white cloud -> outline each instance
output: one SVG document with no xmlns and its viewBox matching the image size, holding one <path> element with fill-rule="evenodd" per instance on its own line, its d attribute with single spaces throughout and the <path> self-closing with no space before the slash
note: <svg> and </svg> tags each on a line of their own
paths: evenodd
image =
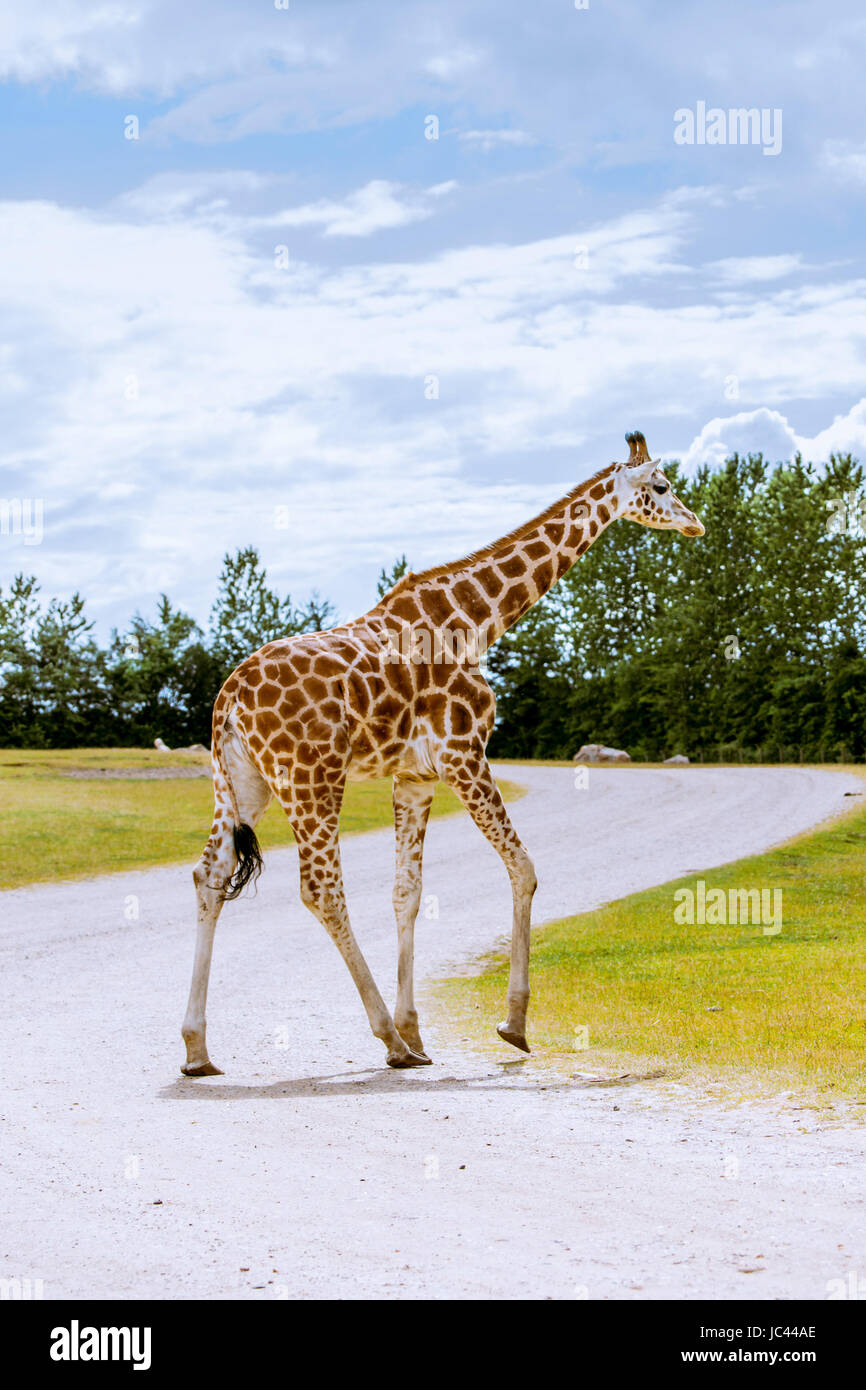
<svg viewBox="0 0 866 1390">
<path fill-rule="evenodd" d="M 837 136 L 860 129 L 862 28 L 808 7 L 734 0 L 689 19 L 675 7 L 630 5 L 625 29 L 603 5 L 581 15 L 567 3 L 530 10 L 522 1 L 402 0 L 398 24 L 379 0 L 324 0 L 283 10 L 229 0 L 7 0 L 0 12 L 0 78 L 39 85 L 39 102 L 59 120 L 50 156 L 23 142 L 20 188 L 74 187 L 75 208 L 46 201 L 0 204 L 4 492 L 45 493 L 47 533 L 37 563 L 47 588 L 65 592 L 75 583 L 123 613 L 164 586 L 202 614 L 223 550 L 243 540 L 259 542 L 273 571 L 300 592 L 316 583 L 351 611 L 368 600 L 379 565 L 405 549 L 417 566 L 488 541 L 622 449 L 625 428 L 644 427 L 655 451 L 717 460 L 734 447 L 824 455 L 833 447 L 862 451 L 866 281 L 828 259 L 866 181 L 866 144 Z M 727 107 L 746 100 L 784 108 L 786 129 L 800 131 L 781 161 L 748 162 L 751 152 L 673 147 L 672 110 L 703 95 Z M 171 167 L 118 197 L 118 161 L 102 157 L 104 124 L 139 111 L 142 143 L 125 153 L 156 171 L 171 142 Z M 473 153 L 530 147 L 545 152 L 530 175 L 463 183 Z M 438 114 L 446 140 L 425 141 L 426 114 Z M 233 140 L 238 152 L 213 171 L 215 147 Z M 692 180 L 650 204 L 642 190 Z M 276 503 L 290 506 L 289 531 L 272 527 Z M 275 241 L 291 245 L 289 269 L 274 266 Z M 75 182 L 60 185 L 61 148 Z M 438 400 L 423 393 L 431 374 L 439 379 Z"/>
<path fill-rule="evenodd" d="M 429 217 L 433 209 L 420 198 L 401 197 L 400 186 L 385 180 L 374 180 L 342 200 L 323 199 L 316 202 L 257 219 L 258 225 L 319 226 L 325 236 L 363 237 L 383 229 L 399 227 Z M 452 181 L 427 190 L 428 196 L 441 197 L 456 185 Z"/>
<path fill-rule="evenodd" d="M 845 140 L 829 140 L 824 143 L 822 150 L 822 161 L 825 167 L 844 180 L 858 184 L 866 181 L 866 144 L 858 144 Z"/>
<path fill-rule="evenodd" d="M 272 212 L 239 211 L 238 203 L 261 202 L 263 194 L 273 195 L 292 178 L 243 170 L 196 172 L 167 171 L 120 195 L 110 208 L 126 217 L 173 221 L 179 218 L 209 223 L 228 234 L 247 234 L 258 228 L 311 226 L 332 237 L 361 237 L 429 218 L 435 210 L 435 203 L 457 189 L 458 183 L 453 179 L 416 191 L 386 180 L 374 180 L 341 198 L 325 198 Z"/>
<path fill-rule="evenodd" d="M 451 53 L 440 54 L 428 59 L 424 65 L 427 71 L 440 80 L 447 82 L 475 68 L 480 61 L 480 54 L 466 49 L 460 49 Z"/>
<path fill-rule="evenodd" d="M 815 460 L 826 460 L 830 453 L 851 453 L 866 463 L 866 397 L 857 403 L 845 414 L 836 416 L 831 424 L 809 440 L 799 439 L 801 450 L 806 457 Z"/>
<path fill-rule="evenodd" d="M 259 193 L 272 187 L 279 182 L 276 176 L 247 170 L 227 170 L 223 171 L 166 171 L 151 178 L 141 185 L 123 194 L 116 199 L 118 208 L 138 216 L 154 218 L 171 217 L 204 208 L 226 207 L 228 198 Z"/>
<path fill-rule="evenodd" d="M 836 416 L 832 425 L 812 436 L 798 433 L 781 411 L 761 408 L 710 420 L 692 442 L 681 460 L 689 473 L 702 464 L 717 466 L 736 451 L 742 455 L 761 452 L 771 462 L 790 460 L 798 451 L 806 461 L 825 463 L 831 453 L 850 453 L 866 461 L 866 398 L 862 398 L 846 414 Z"/>
<path fill-rule="evenodd" d="M 23 82 L 42 81 L 47 78 L 81 74 L 110 90 L 123 90 L 131 76 L 131 67 L 120 55 L 134 43 L 150 7 L 147 3 L 106 3 L 94 5 L 86 0 L 69 0 L 65 3 L 17 4 L 12 1 L 0 10 L 0 76 Z"/>
<path fill-rule="evenodd" d="M 496 129 L 492 130 L 471 130 L 459 132 L 458 139 L 462 142 L 476 145 L 482 152 L 487 153 L 495 148 L 504 146 L 519 147 L 533 146 L 536 142 L 533 137 L 525 131 L 514 129 Z"/>
<path fill-rule="evenodd" d="M 150 183 L 140 195 L 97 215 L 44 202 L 0 204 L 0 298 L 12 341 L 1 362 L 13 388 L 4 400 L 5 489 L 45 497 L 46 537 L 37 559 L 46 588 L 64 593 L 74 582 L 115 614 L 166 588 L 203 616 L 222 552 L 253 539 L 280 581 L 299 593 L 316 584 L 351 613 L 371 600 L 373 576 L 392 553 L 407 551 L 416 565 L 447 559 L 494 538 L 622 450 L 624 429 L 643 427 L 655 452 L 675 453 L 692 438 L 688 461 L 722 457 L 733 444 L 777 454 L 792 441 L 784 412 L 792 401 L 862 395 L 866 282 L 852 281 L 746 294 L 727 304 L 683 261 L 700 202 L 675 196 L 600 225 L 515 244 L 480 242 L 412 260 L 358 262 L 332 268 L 297 261 L 279 271 L 269 248 L 257 248 L 257 220 L 226 211 L 225 222 L 200 216 L 177 187 Z M 816 447 L 859 435 L 863 416 L 853 412 L 813 440 Z M 741 414 L 723 419 L 715 408 L 730 372 L 739 376 Z M 232 194 L 219 179 L 197 189 L 204 199 Z M 334 203 L 345 218 L 363 215 L 353 198 Z M 274 529 L 275 506 L 289 507 L 289 530 Z M 431 374 L 439 378 L 438 400 L 424 395 Z M 161 221 L 145 216 L 151 205 L 171 209 Z M 314 226 L 340 225 L 333 209 Z"/>
<path fill-rule="evenodd" d="M 800 269 L 802 264 L 801 254 L 780 254 L 776 255 L 728 258 L 710 263 L 709 268 L 720 280 L 736 284 L 746 284 L 783 278 Z"/>
<path fill-rule="evenodd" d="M 790 459 L 797 450 L 796 435 L 783 414 L 775 410 L 761 408 L 712 419 L 706 424 L 681 459 L 686 470 L 690 472 L 702 464 L 717 466 L 736 451 L 742 454 L 762 452 L 772 462 Z"/>
<path fill-rule="evenodd" d="M 0 11 L 0 76 L 31 83 L 71 79 L 78 89 L 164 102 L 167 106 L 142 135 L 192 141 L 226 141 L 263 131 L 322 130 L 455 102 L 480 131 L 507 123 L 572 156 L 591 157 L 605 141 L 605 161 L 613 165 L 624 149 L 640 162 L 670 155 L 669 93 L 689 90 L 699 72 L 719 87 L 722 105 L 738 104 L 736 92 L 767 92 L 767 103 L 794 112 L 804 102 L 814 140 L 859 128 L 863 22 L 801 6 L 795 16 L 785 0 L 732 0 L 697 19 L 670 7 L 629 6 L 627 25 L 606 14 L 580 15 L 566 2 L 529 11 L 523 0 L 486 0 L 471 6 L 455 0 L 401 0 L 398 23 L 380 0 L 323 0 L 278 11 L 272 3 L 246 5 L 230 0 L 42 0 L 6 0 Z M 796 64 L 820 51 L 821 61 L 808 68 Z M 630 72 L 641 72 L 641 80 L 627 83 Z"/>
</svg>

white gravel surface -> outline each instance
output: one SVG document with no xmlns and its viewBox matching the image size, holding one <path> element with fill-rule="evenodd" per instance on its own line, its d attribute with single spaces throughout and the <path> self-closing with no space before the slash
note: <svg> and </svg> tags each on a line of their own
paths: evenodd
<svg viewBox="0 0 866 1390">
<path fill-rule="evenodd" d="M 2 1278 L 43 1279 L 45 1296 L 95 1298 L 518 1298 L 826 1298 L 829 1281 L 866 1276 L 862 1128 L 823 1122 L 790 1107 L 724 1109 L 660 1098 L 651 1082 L 601 1085 L 554 1076 L 536 1054 L 524 1060 L 503 1042 L 497 1062 L 474 1055 L 458 1037 L 422 1028 L 434 1067 L 390 1072 L 340 958 L 322 929 L 298 902 L 295 851 L 271 852 L 257 897 L 227 906 L 218 928 L 209 1007 L 208 1047 L 225 1076 L 191 1081 L 180 1077 L 180 1028 L 192 959 L 194 900 L 189 865 L 0 894 L 4 1048 L 0 1185 Z M 507 766 L 499 773 L 530 788 L 510 809 L 538 870 L 536 924 L 770 846 L 852 804 L 843 794 L 863 787 L 849 774 L 805 769 L 590 770 L 588 789 L 577 790 L 570 769 Z M 496 944 L 510 925 L 510 895 L 503 867 L 470 822 L 462 817 L 430 823 L 423 893 L 438 897 L 438 919 L 418 919 L 418 979 L 443 974 Z M 390 904 L 394 836 L 386 830 L 343 840 L 343 857 L 352 921 L 385 996 L 392 999 L 397 948 Z"/>
</svg>

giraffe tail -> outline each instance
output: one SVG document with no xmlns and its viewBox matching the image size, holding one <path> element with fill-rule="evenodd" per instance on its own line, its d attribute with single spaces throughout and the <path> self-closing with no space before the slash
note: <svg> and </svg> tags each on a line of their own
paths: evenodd
<svg viewBox="0 0 866 1390">
<path fill-rule="evenodd" d="M 225 883 L 221 894 L 223 901 L 232 901 L 238 897 L 246 886 L 251 882 L 255 884 L 263 870 L 263 860 L 260 847 L 253 829 L 249 824 L 242 822 L 233 827 L 233 842 L 238 861 L 235 871 Z"/>
<path fill-rule="evenodd" d="M 238 898 L 248 884 L 256 883 L 264 867 L 260 846 L 252 826 L 241 819 L 236 796 L 224 753 L 224 738 L 233 733 L 228 717 L 221 723 L 215 718 L 212 741 L 212 758 L 224 781 L 230 798 L 234 820 L 232 832 L 237 863 L 233 873 L 224 882 L 220 895 L 223 901 L 232 901 Z"/>
</svg>

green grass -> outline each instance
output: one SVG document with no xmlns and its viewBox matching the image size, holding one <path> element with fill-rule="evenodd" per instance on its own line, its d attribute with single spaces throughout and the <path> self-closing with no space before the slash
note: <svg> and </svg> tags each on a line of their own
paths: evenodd
<svg viewBox="0 0 866 1390">
<path fill-rule="evenodd" d="M 0 750 L 0 888 L 183 862 L 195 864 L 209 832 L 213 802 L 211 785 L 208 779 L 123 780 L 70 778 L 66 773 L 81 769 L 88 771 L 209 766 L 209 756 L 167 753 L 145 749 Z M 392 824 L 391 780 L 348 784 L 343 805 L 341 828 L 344 834 L 375 829 Z M 273 804 L 256 829 L 263 849 L 294 843 L 291 829 L 281 809 Z M 435 792 L 431 815 L 452 815 L 462 809 L 454 795 L 441 784 Z M 506 800 L 517 798 L 523 790 L 511 782 L 499 784 Z"/>
<path fill-rule="evenodd" d="M 866 1100 L 866 809 L 856 800 L 852 812 L 775 850 L 625 898 L 599 910 L 561 920 L 533 933 L 528 1035 L 534 1052 L 556 1068 L 602 1076 L 662 1074 L 741 1096 L 792 1087 L 825 1104 L 838 1097 Z M 698 877 L 709 887 L 783 889 L 783 922 L 779 935 L 764 935 L 762 925 L 679 925 L 674 921 L 675 889 L 694 888 Z M 464 1034 L 487 1045 L 494 1021 L 503 1015 L 508 963 L 499 956 L 488 959 L 480 976 L 443 981 L 433 1001 Z"/>
</svg>

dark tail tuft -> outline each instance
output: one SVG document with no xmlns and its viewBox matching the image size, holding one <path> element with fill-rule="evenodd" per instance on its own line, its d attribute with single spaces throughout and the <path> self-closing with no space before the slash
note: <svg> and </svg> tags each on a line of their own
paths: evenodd
<svg viewBox="0 0 866 1390">
<path fill-rule="evenodd" d="M 233 828 L 233 839 L 238 861 L 235 871 L 223 886 L 222 895 L 223 901 L 231 901 L 237 898 L 249 883 L 255 884 L 263 869 L 263 862 L 260 847 L 252 827 L 244 822 Z"/>
</svg>

